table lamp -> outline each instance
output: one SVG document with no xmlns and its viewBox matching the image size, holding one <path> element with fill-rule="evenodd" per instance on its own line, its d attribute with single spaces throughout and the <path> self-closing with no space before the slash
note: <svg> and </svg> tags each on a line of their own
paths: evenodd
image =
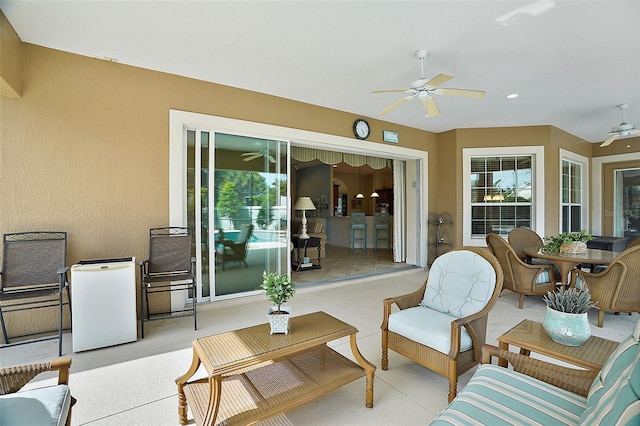
<svg viewBox="0 0 640 426">
<path fill-rule="evenodd" d="M 293 208 L 296 210 L 302 211 L 302 229 L 300 234 L 298 238 L 303 239 L 307 239 L 310 237 L 307 233 L 307 227 L 306 210 L 314 210 L 316 209 L 310 197 L 306 196 L 298 198 Z"/>
</svg>

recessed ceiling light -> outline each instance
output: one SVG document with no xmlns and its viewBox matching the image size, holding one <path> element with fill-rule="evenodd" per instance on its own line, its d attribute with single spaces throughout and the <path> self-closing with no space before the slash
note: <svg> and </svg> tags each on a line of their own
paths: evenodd
<svg viewBox="0 0 640 426">
<path fill-rule="evenodd" d="M 508 95 L 505 97 L 508 99 L 513 99 L 518 97 L 519 95 L 517 93 L 513 93 Z"/>
</svg>

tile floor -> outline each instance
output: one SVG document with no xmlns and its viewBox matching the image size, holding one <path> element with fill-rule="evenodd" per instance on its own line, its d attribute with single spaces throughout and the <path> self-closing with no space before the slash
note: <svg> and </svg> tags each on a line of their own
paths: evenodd
<svg viewBox="0 0 640 426">
<path fill-rule="evenodd" d="M 133 343 L 78 353 L 71 353 L 71 336 L 67 333 L 64 338 L 65 351 L 73 360 L 70 382 L 72 392 L 78 401 L 73 410 L 72 425 L 177 425 L 177 394 L 174 379 L 186 371 L 191 361 L 190 341 L 198 337 L 265 322 L 265 312 L 268 304 L 260 295 L 201 306 L 199 310 L 199 331 L 192 330 L 190 317 L 153 322 L 145 326 L 146 338 Z M 374 388 L 374 407 L 368 410 L 364 403 L 364 379 L 353 382 L 325 396 L 285 413 L 293 425 L 426 425 L 446 404 L 447 383 L 446 379 L 392 352 L 389 371 L 380 370 L 380 324 L 382 316 L 382 300 L 386 297 L 403 294 L 419 287 L 428 273 L 418 268 L 377 276 L 317 285 L 300 284 L 291 305 L 296 315 L 322 310 L 358 327 L 358 347 L 364 357 L 377 366 Z M 487 341 L 494 344 L 498 336 L 525 318 L 541 321 L 546 307 L 540 297 L 527 297 L 523 311 L 517 308 L 517 296 L 506 290 L 490 314 Z M 50 341 L 0 349 L 0 365 L 6 366 L 48 360 L 57 355 L 57 342 Z M 591 310 L 592 334 L 620 341 L 639 319 L 639 315 L 606 315 L 603 329 L 595 327 L 596 311 Z M 347 357 L 352 357 L 347 338 L 333 342 L 331 346 Z M 459 389 L 469 380 L 473 370 L 460 377 Z M 37 385 L 53 382 L 50 377 L 43 377 Z"/>
</svg>

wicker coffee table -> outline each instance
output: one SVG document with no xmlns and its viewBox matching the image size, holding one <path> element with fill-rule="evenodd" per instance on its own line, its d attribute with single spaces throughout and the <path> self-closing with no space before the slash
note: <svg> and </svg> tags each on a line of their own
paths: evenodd
<svg viewBox="0 0 640 426">
<path fill-rule="evenodd" d="M 178 411 L 180 424 L 187 424 L 187 405 L 191 410 L 197 425 L 253 424 L 307 402 L 366 375 L 366 406 L 371 408 L 373 404 L 373 382 L 376 367 L 365 359 L 358 350 L 356 342 L 356 328 L 323 312 L 315 313 L 290 318 L 290 334 L 270 335 L 268 323 L 197 339 L 193 343 L 193 360 L 187 373 L 176 379 L 178 390 Z M 326 343 L 346 336 L 350 336 L 350 347 L 358 365 L 329 348 Z M 206 377 L 189 381 L 202 364 L 206 372 Z"/>
<path fill-rule="evenodd" d="M 545 331 L 541 323 L 529 320 L 524 320 L 498 338 L 499 347 L 507 351 L 510 345 L 519 347 L 521 354 L 528 355 L 534 352 L 589 370 L 599 371 L 614 350 L 618 346 L 618 342 L 592 336 L 584 343 L 577 347 L 567 346 L 554 342 Z M 506 367 L 507 361 L 500 358 L 499 365 Z"/>
</svg>

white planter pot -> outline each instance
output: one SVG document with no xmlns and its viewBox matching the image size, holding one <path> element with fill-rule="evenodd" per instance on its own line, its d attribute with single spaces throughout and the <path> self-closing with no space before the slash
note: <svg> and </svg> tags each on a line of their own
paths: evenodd
<svg viewBox="0 0 640 426">
<path fill-rule="evenodd" d="M 545 317 L 543 323 L 543 327 L 552 340 L 558 343 L 568 346 L 578 346 L 585 342 L 591 335 L 590 327 L 588 319 L 587 313 L 577 314 L 560 312 L 547 307 Z"/>
<path fill-rule="evenodd" d="M 271 328 L 270 335 L 277 334 L 288 334 L 289 328 L 289 319 L 291 312 L 291 307 L 281 307 L 280 311 L 281 310 L 287 313 L 273 314 L 271 312 L 277 311 L 277 307 L 273 306 L 268 308 L 267 315 Z"/>
</svg>

